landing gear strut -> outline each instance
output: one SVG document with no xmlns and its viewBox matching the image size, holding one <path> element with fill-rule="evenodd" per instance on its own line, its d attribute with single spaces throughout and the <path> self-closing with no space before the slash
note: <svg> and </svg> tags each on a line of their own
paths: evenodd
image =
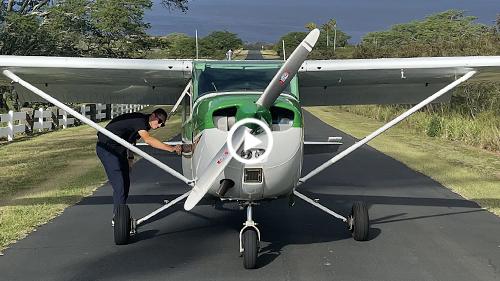
<svg viewBox="0 0 500 281">
<path fill-rule="evenodd" d="M 368 240 L 369 232 L 369 218 L 368 209 L 365 203 L 360 201 L 355 202 L 352 207 L 350 215 L 346 218 L 334 212 L 315 201 L 298 192 L 294 190 L 293 194 L 298 197 L 314 206 L 331 215 L 347 223 L 348 228 L 352 233 L 354 239 L 358 241 L 364 241 Z"/>
<path fill-rule="evenodd" d="M 260 232 L 256 226 L 258 224 L 253 221 L 253 210 L 252 208 L 254 203 L 250 202 L 247 206 L 247 219 L 240 233 L 239 240 L 240 238 L 240 251 L 243 255 L 243 264 L 245 269 L 252 269 L 256 268 L 258 252 L 259 250 Z"/>
</svg>

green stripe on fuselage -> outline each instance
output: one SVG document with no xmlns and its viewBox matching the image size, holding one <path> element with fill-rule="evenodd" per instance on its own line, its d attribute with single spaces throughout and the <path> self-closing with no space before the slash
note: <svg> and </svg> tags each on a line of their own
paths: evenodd
<svg viewBox="0 0 500 281">
<path fill-rule="evenodd" d="M 284 61 L 193 61 L 193 95 L 194 105 L 192 118 L 183 129 L 183 138 L 190 139 L 206 129 L 215 128 L 213 121 L 213 112 L 221 109 L 233 107 L 240 108 L 243 104 L 256 101 L 264 91 L 272 79 L 284 64 Z M 294 112 L 293 127 L 303 127 L 301 108 L 299 104 L 295 98 L 299 98 L 298 87 L 298 80 L 296 76 L 292 78 L 289 85 L 283 92 L 289 96 L 281 95 L 273 106 L 284 108 Z"/>
<path fill-rule="evenodd" d="M 193 134 L 195 136 L 206 129 L 215 128 L 213 121 L 213 113 L 217 110 L 234 107 L 239 108 L 244 104 L 250 102 L 255 102 L 260 96 L 260 94 L 250 94 L 220 93 L 214 96 L 204 98 L 195 103 L 193 110 L 192 122 Z M 293 97 L 281 95 L 277 100 L 273 106 L 290 110 L 294 113 L 294 117 L 292 127 L 303 127 L 303 122 L 300 104 Z"/>
</svg>

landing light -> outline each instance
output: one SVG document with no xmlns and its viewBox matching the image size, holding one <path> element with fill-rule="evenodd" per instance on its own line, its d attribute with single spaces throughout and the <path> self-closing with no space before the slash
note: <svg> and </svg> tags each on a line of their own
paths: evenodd
<svg viewBox="0 0 500 281">
<path fill-rule="evenodd" d="M 266 150 L 264 149 L 258 149 L 255 153 L 255 157 L 257 158 L 264 154 Z"/>
<path fill-rule="evenodd" d="M 250 150 L 242 150 L 240 155 L 242 155 L 240 156 L 244 159 L 250 159 L 252 156 L 252 151 Z"/>
</svg>

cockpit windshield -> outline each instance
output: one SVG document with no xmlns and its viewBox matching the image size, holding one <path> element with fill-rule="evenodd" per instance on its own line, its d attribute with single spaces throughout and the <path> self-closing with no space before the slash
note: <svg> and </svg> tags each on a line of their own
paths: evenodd
<svg viewBox="0 0 500 281">
<path fill-rule="evenodd" d="M 195 85 L 197 89 L 197 97 L 212 93 L 225 92 L 263 92 L 282 65 L 282 63 L 244 63 L 240 62 L 198 62 L 195 66 L 194 72 L 196 80 Z M 283 92 L 291 95 L 291 89 L 289 84 Z"/>
</svg>

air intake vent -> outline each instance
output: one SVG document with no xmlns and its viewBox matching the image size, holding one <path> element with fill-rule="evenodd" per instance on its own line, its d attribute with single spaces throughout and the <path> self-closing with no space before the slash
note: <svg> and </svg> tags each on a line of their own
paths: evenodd
<svg viewBox="0 0 500 281">
<path fill-rule="evenodd" d="M 244 169 L 244 182 L 247 183 L 261 183 L 262 181 L 262 169 L 260 168 L 251 168 L 247 169 Z"/>
</svg>

